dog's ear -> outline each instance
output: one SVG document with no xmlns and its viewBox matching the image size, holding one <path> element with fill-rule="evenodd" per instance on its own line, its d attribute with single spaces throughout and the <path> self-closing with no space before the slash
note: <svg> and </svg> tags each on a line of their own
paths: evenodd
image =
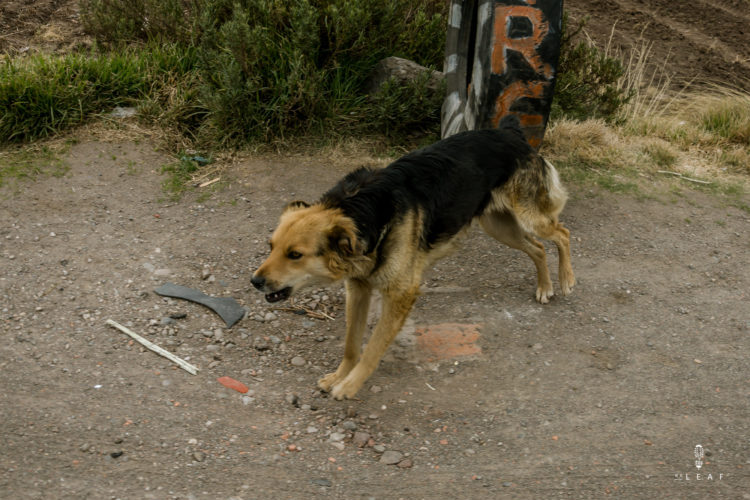
<svg viewBox="0 0 750 500">
<path fill-rule="evenodd" d="M 329 232 L 328 237 L 329 248 L 340 255 L 345 256 L 352 256 L 356 254 L 358 247 L 356 235 L 352 229 L 339 225 L 337 225 Z"/>
<path fill-rule="evenodd" d="M 289 211 L 300 210 L 298 209 L 306 208 L 310 206 L 307 202 L 299 200 L 296 200 L 291 202 L 287 204 L 282 213 L 285 213 Z"/>
</svg>

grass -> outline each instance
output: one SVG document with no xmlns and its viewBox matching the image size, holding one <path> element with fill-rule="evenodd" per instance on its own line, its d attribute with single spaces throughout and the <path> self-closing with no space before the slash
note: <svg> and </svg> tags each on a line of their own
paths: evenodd
<svg viewBox="0 0 750 500">
<path fill-rule="evenodd" d="M 175 201 L 179 199 L 190 187 L 190 182 L 199 170 L 202 165 L 184 154 L 180 158 L 173 162 L 162 166 L 161 171 L 165 176 L 162 185 L 162 189 L 170 200 Z"/>
<path fill-rule="evenodd" d="M 85 0 L 90 15 L 84 17 L 106 51 L 0 59 L 0 143 L 20 143 L 44 139 L 108 113 L 114 106 L 137 106 L 139 124 L 156 125 L 161 130 L 160 139 L 173 152 L 196 148 L 218 151 L 228 147 L 288 149 L 301 142 L 325 149 L 353 138 L 380 155 L 396 156 L 437 139 L 442 91 L 429 91 L 427 75 L 410 85 L 386 84 L 381 94 L 366 96 L 361 85 L 377 59 L 387 55 L 403 55 L 429 65 L 441 60 L 446 2 L 422 0 L 410 8 L 387 0 L 323 0 L 319 2 L 262 0 L 192 0 L 188 10 L 179 9 L 180 0 Z M 590 41 L 576 42 L 582 24 L 569 36 L 560 69 L 568 68 L 558 81 L 556 105 L 542 152 L 557 163 L 568 180 L 596 185 L 608 191 L 641 195 L 655 182 L 669 182 L 742 200 L 750 168 L 750 93 L 718 87 L 692 87 L 673 93 L 671 77 L 654 64 L 651 43 L 642 40 L 626 53 L 615 49 L 610 41 L 601 51 Z M 43 172 L 63 172 L 51 153 L 32 146 L 28 159 L 20 152 L 0 153 L 0 185 L 10 179 L 31 178 Z M 173 200 L 189 190 L 201 166 L 177 153 L 175 161 L 163 167 L 165 194 Z M 139 5 L 149 11 L 131 23 L 108 14 L 114 5 L 124 16 Z M 674 171 L 688 178 L 709 179 L 710 187 L 661 174 Z M 136 40 L 140 45 L 122 45 Z M 128 174 L 137 170 L 129 164 Z"/>
<path fill-rule="evenodd" d="M 64 175 L 68 170 L 68 164 L 60 157 L 69 149 L 70 143 L 56 144 L 47 144 L 0 151 L 0 187 L 15 185 L 20 181 L 29 180 L 46 175 L 58 177 Z"/>
<path fill-rule="evenodd" d="M 121 53 L 107 54 L 69 54 L 61 56 L 40 55 L 23 59 L 6 59 L 0 63 L 0 143 L 26 142 L 52 136 L 63 130 L 83 123 L 96 113 L 108 112 L 117 106 L 132 105 L 162 88 L 170 75 L 186 71 L 190 66 L 191 53 L 172 46 L 162 46 L 143 50 L 128 50 Z"/>
<path fill-rule="evenodd" d="M 543 152 L 561 167 L 563 175 L 570 181 L 599 187 L 612 192 L 624 192 L 638 195 L 661 190 L 670 191 L 674 186 L 705 191 L 725 198 L 729 204 L 745 210 L 750 166 L 750 93 L 724 87 L 690 84 L 675 93 L 670 75 L 662 69 L 665 65 L 653 62 L 651 42 L 640 41 L 627 53 L 613 49 L 611 39 L 604 49 L 604 54 L 622 60 L 624 71 L 617 83 L 622 95 L 631 96 L 618 110 L 618 116 L 612 120 L 593 119 L 577 120 L 562 118 L 553 119 L 545 137 Z M 665 175 L 673 172 L 679 176 Z"/>
</svg>

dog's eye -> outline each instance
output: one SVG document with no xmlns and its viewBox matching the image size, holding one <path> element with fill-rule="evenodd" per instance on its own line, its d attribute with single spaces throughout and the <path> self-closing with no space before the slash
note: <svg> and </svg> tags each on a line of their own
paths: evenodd
<svg viewBox="0 0 750 500">
<path fill-rule="evenodd" d="M 289 258 L 291 260 L 297 260 L 301 258 L 302 256 L 302 254 L 296 251 L 291 251 L 287 253 L 287 258 Z"/>
</svg>

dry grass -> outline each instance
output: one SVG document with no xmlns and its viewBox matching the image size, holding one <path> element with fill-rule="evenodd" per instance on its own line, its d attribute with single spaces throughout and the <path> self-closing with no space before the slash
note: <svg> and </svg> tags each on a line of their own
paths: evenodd
<svg viewBox="0 0 750 500">
<path fill-rule="evenodd" d="M 687 178 L 708 180 L 714 184 L 750 185 L 750 94 L 724 87 L 687 85 L 675 92 L 671 76 L 663 70 L 664 64 L 653 64 L 652 42 L 640 40 L 626 53 L 613 47 L 611 40 L 604 49 L 606 54 L 623 60 L 626 70 L 618 85 L 633 96 L 621 111 L 615 125 L 600 120 L 572 121 L 563 119 L 551 124 L 545 138 L 543 153 L 569 171 L 568 176 L 585 182 L 602 184 L 602 179 L 653 181 L 666 178 L 664 172 L 674 172 L 683 175 L 670 180 L 678 183 Z"/>
</svg>

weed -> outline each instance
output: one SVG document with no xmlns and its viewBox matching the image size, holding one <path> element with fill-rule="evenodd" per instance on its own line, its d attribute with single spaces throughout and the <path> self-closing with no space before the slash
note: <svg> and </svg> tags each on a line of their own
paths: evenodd
<svg viewBox="0 0 750 500">
<path fill-rule="evenodd" d="M 199 170 L 200 166 L 197 162 L 183 155 L 176 161 L 162 166 L 161 172 L 167 176 L 162 183 L 162 188 L 171 200 L 178 200 L 184 193 L 189 188 L 188 184 L 195 173 Z"/>
<path fill-rule="evenodd" d="M 745 146 L 750 146 L 750 95 L 738 92 L 732 92 L 723 88 L 717 99 L 710 99 L 700 115 L 700 123 L 705 130 L 732 143 L 736 143 Z"/>
<path fill-rule="evenodd" d="M 84 54 L 70 54 L 62 56 L 43 55 L 21 60 L 6 59 L 0 66 L 0 142 L 22 142 L 50 136 L 66 128 L 83 123 L 91 115 L 109 110 L 116 106 L 129 105 L 160 87 L 160 79 L 167 73 L 184 71 L 184 59 L 190 57 L 190 53 L 179 50 L 174 47 L 161 47 L 148 50 L 132 51 L 108 55 Z"/>
<path fill-rule="evenodd" d="M 594 45 L 591 41 L 579 39 L 588 19 L 583 19 L 575 26 L 570 28 L 568 16 L 564 14 L 560 57 L 558 65 L 555 92 L 551 113 L 553 119 L 564 117 L 575 119 L 598 118 L 609 120 L 617 120 L 619 112 L 632 96 L 632 91 L 617 84 L 625 72 L 621 60 L 608 54 Z"/>
<path fill-rule="evenodd" d="M 53 148 L 45 145 L 40 147 L 26 148 L 0 153 L 0 187 L 22 180 L 34 178 L 41 175 L 63 176 L 69 168 L 66 162 L 59 156 L 67 150 L 68 145 L 58 148 Z"/>
<path fill-rule="evenodd" d="M 646 145 L 643 150 L 646 155 L 648 156 L 652 163 L 661 168 L 671 168 L 676 164 L 677 156 L 675 152 L 666 144 L 662 144 L 651 142 Z"/>
</svg>

